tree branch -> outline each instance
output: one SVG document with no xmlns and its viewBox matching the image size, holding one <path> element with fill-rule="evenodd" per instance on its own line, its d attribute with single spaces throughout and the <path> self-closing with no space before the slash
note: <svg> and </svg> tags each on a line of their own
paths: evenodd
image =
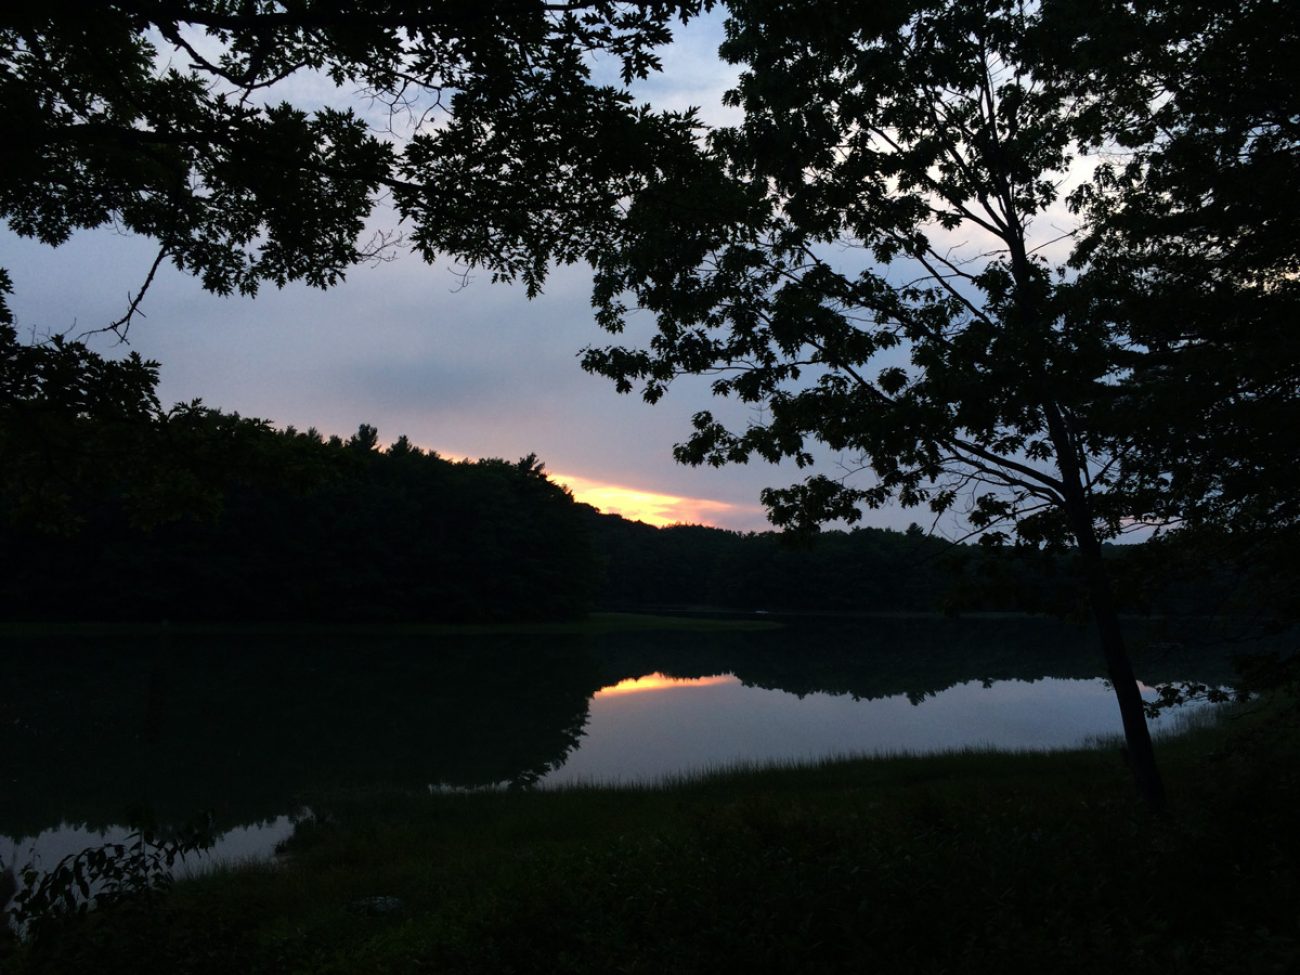
<svg viewBox="0 0 1300 975">
<path fill-rule="evenodd" d="M 126 344 L 131 324 L 136 314 L 145 317 L 139 307 L 152 284 L 159 268 L 170 252 L 168 245 L 163 245 L 155 257 L 140 289 L 130 300 L 125 314 L 113 322 L 100 328 L 88 330 L 77 336 L 78 342 L 89 335 L 110 332 L 116 335 L 121 343 Z"/>
</svg>

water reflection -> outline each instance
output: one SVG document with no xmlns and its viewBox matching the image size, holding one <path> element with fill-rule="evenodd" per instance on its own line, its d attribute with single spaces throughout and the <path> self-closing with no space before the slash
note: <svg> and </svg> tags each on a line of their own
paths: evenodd
<svg viewBox="0 0 1300 975">
<path fill-rule="evenodd" d="M 635 784 L 740 765 L 812 761 L 834 756 L 922 753 L 964 748 L 1035 750 L 1074 747 L 1120 733 L 1112 690 L 1103 680 L 1047 678 L 1036 681 L 970 681 L 941 691 L 920 702 L 901 694 L 865 702 L 848 694 L 812 693 L 801 696 L 744 684 L 732 674 L 684 681 L 656 674 L 601 690 L 592 701 L 586 737 L 565 763 L 542 780 L 544 786 L 601 783 Z M 637 689 L 658 691 L 635 700 L 624 695 Z M 1157 733 L 1167 717 L 1152 724 Z M 1154 691 L 1144 688 L 1144 697 L 1154 698 Z"/>
<path fill-rule="evenodd" d="M 1090 632 L 1048 620 L 843 619 L 790 621 L 786 629 L 764 632 L 639 632 L 590 637 L 486 636 L 459 638 L 361 634 L 54 636 L 8 641 L 0 689 L 0 858 L 62 825 L 94 833 L 143 818 L 178 825 L 209 814 L 218 833 L 272 823 L 340 793 L 380 788 L 423 789 L 434 783 L 457 788 L 595 779 L 628 781 L 735 761 L 795 760 L 857 751 L 926 750 L 984 743 L 1000 747 L 1048 747 L 1119 729 Z M 1159 645 L 1138 656 L 1138 672 L 1149 682 L 1186 679 L 1223 684 L 1232 673 L 1221 648 L 1198 652 L 1163 636 Z"/>
<path fill-rule="evenodd" d="M 503 781 L 529 783 L 559 764 L 581 736 L 589 696 L 601 682 L 594 660 L 579 647 L 492 639 L 432 642 L 426 639 L 215 638 L 197 637 L 167 643 L 77 638 L 27 641 L 5 655 L 9 677 L 0 694 L 0 836 L 30 836 L 63 821 L 98 829 L 126 821 L 185 822 L 210 814 L 218 831 L 275 819 L 325 793 L 361 788 L 412 787 L 433 781 L 469 786 Z"/>
<path fill-rule="evenodd" d="M 42 872 L 51 870 L 63 859 L 89 849 L 115 844 L 130 845 L 133 830 L 122 826 L 93 829 L 77 824 L 63 823 L 32 836 L 17 838 L 0 836 L 0 863 L 33 867 Z M 292 835 L 295 824 L 306 811 L 279 816 L 269 821 L 252 823 L 234 828 L 214 837 L 211 848 L 187 855 L 171 872 L 177 877 L 194 875 L 219 864 L 227 865 L 267 859 L 278 845 Z"/>
</svg>

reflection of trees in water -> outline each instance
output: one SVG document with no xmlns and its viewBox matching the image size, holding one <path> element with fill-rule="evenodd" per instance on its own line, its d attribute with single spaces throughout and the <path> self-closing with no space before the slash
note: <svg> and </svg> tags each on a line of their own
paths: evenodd
<svg viewBox="0 0 1300 975">
<path fill-rule="evenodd" d="M 606 683 L 655 671 L 682 678 L 732 673 L 749 685 L 803 695 L 820 692 L 851 695 L 864 701 L 903 695 L 916 701 L 969 681 L 1036 680 L 1048 677 L 1082 679 L 1105 677 L 1105 670 L 1093 629 L 1046 618 L 822 617 L 793 618 L 783 630 L 695 635 L 689 640 L 665 640 L 663 634 L 638 634 L 608 648 L 601 658 Z M 1250 649 L 1246 644 L 1219 642 L 1203 621 L 1184 624 L 1133 623 L 1136 667 L 1140 678 L 1149 683 L 1191 679 L 1209 684 L 1230 684 L 1233 674 L 1228 651 Z"/>
<path fill-rule="evenodd" d="M 96 826 L 125 821 L 133 807 L 143 807 L 160 822 L 183 822 L 211 810 L 220 829 L 267 819 L 339 790 L 532 782 L 564 760 L 583 734 L 589 698 L 599 687 L 658 671 L 682 678 L 733 673 L 747 684 L 794 693 L 847 693 L 866 700 L 905 694 L 916 700 L 971 680 L 1099 677 L 1103 672 L 1092 631 L 1051 620 L 1027 619 L 794 619 L 785 629 L 751 632 L 642 631 L 593 637 L 431 637 L 187 636 L 163 645 L 158 638 L 49 638 L 18 643 L 6 653 L 6 679 L 0 691 L 0 835 L 32 834 L 66 820 Z M 1222 645 L 1197 650 L 1179 633 L 1166 633 L 1136 659 L 1142 680 L 1227 683 L 1232 673 Z"/>
<path fill-rule="evenodd" d="M 160 821 L 185 821 L 208 809 L 222 828 L 271 818 L 323 793 L 342 789 L 531 782 L 564 760 L 583 732 L 588 698 L 600 684 L 590 657 L 576 640 L 407 638 L 221 637 L 175 638 L 169 646 L 124 639 L 44 639 L 14 646 L 6 657 L 7 678 L 0 693 L 0 776 L 0 834 L 29 835 L 64 821 L 100 826 L 123 821 L 133 807 L 145 807 Z"/>
</svg>

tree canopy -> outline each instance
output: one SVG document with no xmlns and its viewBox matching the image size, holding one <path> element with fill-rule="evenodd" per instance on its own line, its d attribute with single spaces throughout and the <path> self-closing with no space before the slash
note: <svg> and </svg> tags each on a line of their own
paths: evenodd
<svg viewBox="0 0 1300 975">
<path fill-rule="evenodd" d="M 675 374 L 722 369 L 714 390 L 768 407 L 771 421 L 731 433 L 704 412 L 680 459 L 721 463 L 754 455 L 808 461 L 807 441 L 862 455 L 879 479 L 865 486 L 818 479 L 766 496 L 780 524 L 811 523 L 893 497 L 949 510 L 961 502 L 987 537 L 1059 542 L 1073 535 L 1050 457 L 1077 449 L 1086 497 L 1102 537 L 1141 520 L 1295 522 L 1293 492 L 1265 490 L 1266 475 L 1293 452 L 1297 355 L 1291 333 L 1298 283 L 1294 208 L 1285 206 L 1297 174 L 1295 87 L 1286 83 L 1298 44 L 1286 4 L 1048 3 L 900 3 L 865 10 L 843 5 L 732 1 L 724 57 L 747 68 L 730 102 L 745 113 L 742 124 L 702 135 L 696 117 L 635 106 L 624 85 L 653 71 L 673 25 L 711 7 L 707 0 L 643 4 L 498 1 L 483 5 L 185 2 L 22 5 L 0 19 L 0 213 L 14 231 L 55 245 L 77 229 L 109 225 L 158 240 L 160 253 L 220 293 L 301 279 L 323 287 L 394 243 L 384 235 L 366 242 L 366 219 L 384 195 L 424 257 L 447 253 L 538 289 L 551 262 L 587 260 L 596 265 L 599 321 L 618 332 L 629 300 L 660 314 L 653 348 L 589 350 L 586 365 L 656 398 Z M 306 79 L 341 97 L 287 100 L 283 82 Z M 376 131 L 352 95 L 367 95 L 391 131 Z M 592 68 L 604 56 L 624 84 L 602 82 Z M 844 243 L 860 248 L 861 261 L 832 255 Z"/>
<path fill-rule="evenodd" d="M 1211 4 L 1108 4 L 1100 16 L 1089 6 L 1059 2 L 1048 8 L 1053 35 L 1079 38 L 1060 67 L 1088 105 L 1087 139 L 1107 152 L 1093 179 L 1074 195 L 1084 228 L 1071 262 L 1080 274 L 1075 291 L 1084 315 L 1105 324 L 1128 341 L 1121 358 L 1123 394 L 1114 399 L 1107 422 L 1124 437 L 1124 473 L 1149 504 L 1151 518 L 1183 526 L 1211 542 L 1199 550 L 1202 557 L 1230 558 L 1260 567 L 1257 584 L 1275 583 L 1292 557 L 1300 527 L 1297 495 L 1285 472 L 1300 446 L 1300 351 L 1294 325 L 1300 313 L 1300 231 L 1294 197 L 1300 181 L 1300 95 L 1291 79 L 1300 49 L 1300 31 L 1287 4 L 1264 3 L 1232 8 Z"/>
<path fill-rule="evenodd" d="M 549 263 L 585 257 L 595 229 L 609 221 L 652 130 L 680 122 L 637 109 L 621 86 L 593 78 L 593 60 L 604 56 L 624 83 L 658 67 L 654 48 L 667 42 L 672 21 L 699 13 L 701 0 L 642 3 L 499 0 L 471 3 L 420 2 L 342 3 L 116 0 L 92 5 L 60 3 L 14 5 L 0 19 L 0 216 L 19 234 L 57 245 L 78 229 L 108 225 L 158 241 L 158 263 L 168 259 L 218 293 L 254 293 L 261 284 L 301 280 L 323 288 L 396 242 L 389 233 L 367 236 L 366 221 L 383 194 L 410 229 L 409 243 L 427 259 L 444 252 L 539 288 Z M 326 104 L 284 95 L 289 78 L 326 87 Z M 359 90 L 379 119 L 363 117 Z"/>
<path fill-rule="evenodd" d="M 104 359 L 80 343 L 57 340 L 36 347 L 17 342 L 11 325 L 0 325 L 0 551 L 0 616 L 10 619 L 400 621 L 574 618 L 588 611 L 600 580 L 586 509 L 549 478 L 535 455 L 513 463 L 497 459 L 454 463 L 400 438 L 382 450 L 375 427 L 364 424 L 348 439 L 292 429 L 275 430 L 268 423 L 188 402 L 163 410 L 156 397 L 157 365 L 133 355 L 119 361 Z"/>
<path fill-rule="evenodd" d="M 723 55 L 746 68 L 730 102 L 745 112 L 742 124 L 709 133 L 703 148 L 687 147 L 663 182 L 638 196 L 598 268 L 597 299 L 604 327 L 620 333 L 630 305 L 656 313 L 659 332 L 649 347 L 591 348 L 585 364 L 655 401 L 681 372 L 715 372 L 714 392 L 765 406 L 771 419 L 733 432 L 703 412 L 678 458 L 693 463 L 727 463 L 755 456 L 811 463 L 810 442 L 863 457 L 876 482 L 816 478 L 766 496 L 779 523 L 811 525 L 893 499 L 946 511 L 958 504 L 995 541 L 1014 528 L 1025 541 L 1064 542 L 1072 537 L 1056 453 L 1075 459 L 1099 536 L 1114 536 L 1141 519 L 1178 519 L 1217 503 L 1226 519 L 1233 477 L 1237 504 L 1259 494 L 1292 437 L 1297 357 L 1286 323 L 1297 309 L 1297 254 L 1285 200 L 1297 161 L 1293 89 L 1275 83 L 1294 37 L 1280 4 L 1261 4 L 1241 12 L 1119 5 L 1109 21 L 1085 5 L 911 3 L 867 9 L 827 3 L 808 15 L 790 4 L 733 2 Z M 1230 80 L 1228 57 L 1240 48 L 1248 77 L 1234 98 L 1212 86 Z M 1256 445 L 1265 429 L 1282 440 Z"/>
<path fill-rule="evenodd" d="M 183 3 L 122 0 L 92 9 L 57 2 L 5 14 L 0 24 L 0 213 L 17 232 L 56 244 L 77 228 L 113 225 L 158 241 L 158 263 L 169 259 L 219 293 L 302 280 L 324 287 L 394 243 L 383 235 L 365 243 L 366 218 L 385 194 L 423 257 L 446 252 L 537 292 L 552 262 L 590 262 L 599 325 L 622 334 L 634 309 L 651 313 L 655 331 L 643 341 L 586 350 L 584 366 L 653 401 L 681 374 L 711 375 L 714 392 L 759 409 L 739 429 L 702 410 L 677 458 L 695 464 L 789 459 L 809 468 L 823 447 L 847 457 L 860 476 L 818 475 L 763 495 L 777 524 L 810 528 L 892 500 L 963 518 L 983 539 L 1078 549 L 1140 782 L 1154 802 L 1160 792 L 1100 545 L 1134 526 L 1191 524 L 1232 534 L 1297 533 L 1300 516 L 1287 468 L 1297 445 L 1297 132 L 1297 20 L 1281 0 L 1242 4 L 1056 0 L 911 0 L 887 4 L 729 0 L 723 57 L 744 70 L 728 101 L 742 120 L 708 132 L 694 115 L 634 105 L 625 85 L 652 70 L 672 24 L 710 6 L 707 0 L 638 4 L 495 1 L 485 4 Z M 370 94 L 394 132 L 378 134 L 352 105 L 278 102 L 277 84 L 307 76 Z M 622 84 L 600 82 L 591 63 L 612 56 Z"/>
<path fill-rule="evenodd" d="M 1157 803 L 1159 788 L 1099 544 L 1135 525 L 1205 518 L 1236 526 L 1238 514 L 1297 520 L 1281 456 L 1296 427 L 1296 255 L 1290 217 L 1268 217 L 1280 199 L 1294 200 L 1296 95 L 1277 80 L 1296 37 L 1282 5 L 1114 4 L 1110 23 L 1091 4 L 929 0 L 883 5 L 733 0 L 722 55 L 744 70 L 728 100 L 743 120 L 681 148 L 671 171 L 632 200 L 614 244 L 598 256 L 596 294 L 602 326 L 621 333 L 631 308 L 653 312 L 657 329 L 650 343 L 588 349 L 583 364 L 654 402 L 681 373 L 712 374 L 714 393 L 763 408 L 758 418 L 735 429 L 703 410 L 676 456 L 696 465 L 790 458 L 807 468 L 818 444 L 847 457 L 859 476 L 814 476 L 763 495 L 776 523 L 808 528 L 892 501 L 962 516 L 986 540 L 1076 546 L 1089 567 L 1089 588 L 1142 788 Z"/>
</svg>

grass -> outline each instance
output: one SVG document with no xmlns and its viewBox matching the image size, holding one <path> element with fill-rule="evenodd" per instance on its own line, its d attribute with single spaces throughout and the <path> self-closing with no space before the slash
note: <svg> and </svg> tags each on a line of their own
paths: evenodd
<svg viewBox="0 0 1300 975">
<path fill-rule="evenodd" d="M 651 788 L 429 795 L 394 793 L 320 797 L 318 818 L 301 824 L 281 863 L 227 869 L 181 883 L 163 898 L 57 924 L 4 958 L 14 975 L 51 972 L 646 972 L 1291 972 L 1300 964 L 1300 849 L 1293 820 L 1299 788 L 1296 708 L 1272 705 L 1214 725 L 1197 725 L 1159 748 L 1171 798 L 1169 814 L 1153 817 L 1135 803 L 1127 770 L 1117 749 L 1017 754 L 986 752 L 844 761 L 799 768 L 737 769 Z M 374 897 L 398 898 L 399 910 L 374 912 Z"/>
</svg>

